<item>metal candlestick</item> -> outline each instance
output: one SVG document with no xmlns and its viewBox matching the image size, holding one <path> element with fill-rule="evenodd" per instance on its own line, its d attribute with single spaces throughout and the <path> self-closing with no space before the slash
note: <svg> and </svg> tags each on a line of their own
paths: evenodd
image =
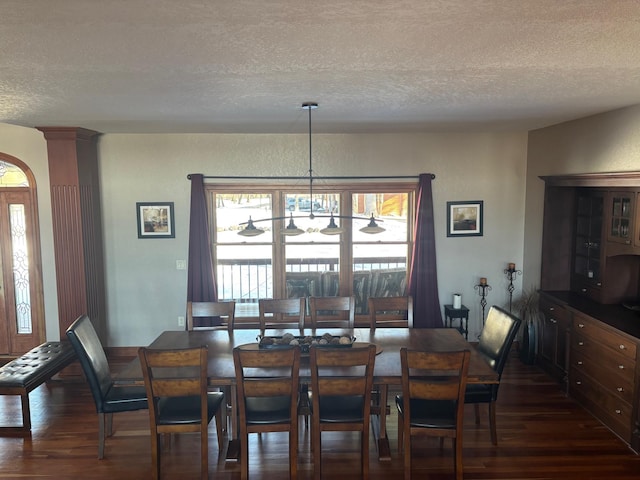
<svg viewBox="0 0 640 480">
<path fill-rule="evenodd" d="M 485 317 L 485 310 L 487 303 L 486 298 L 487 292 L 492 290 L 491 286 L 486 283 L 481 283 L 474 286 L 474 289 L 477 290 L 481 298 L 480 303 L 482 311 L 482 324 L 484 329 Z"/>
<path fill-rule="evenodd" d="M 510 264 L 508 268 L 503 271 L 507 276 L 509 283 L 507 288 L 509 295 L 509 312 L 512 313 L 512 300 L 513 292 L 515 288 L 513 284 L 513 280 L 515 279 L 517 275 L 522 275 L 522 270 L 516 270 L 514 265 Z"/>
</svg>

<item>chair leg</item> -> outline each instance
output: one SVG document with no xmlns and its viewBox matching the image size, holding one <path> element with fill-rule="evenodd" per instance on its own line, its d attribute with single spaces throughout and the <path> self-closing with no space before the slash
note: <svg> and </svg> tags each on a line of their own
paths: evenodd
<svg viewBox="0 0 640 480">
<path fill-rule="evenodd" d="M 159 435 L 155 431 L 151 431 L 151 446 L 152 474 L 152 478 L 158 480 L 160 477 L 161 462 L 160 441 Z"/>
<path fill-rule="evenodd" d="M 105 439 L 105 422 L 107 421 L 106 417 L 110 414 L 99 413 L 98 416 L 99 427 L 98 438 L 98 459 L 104 459 Z"/>
<path fill-rule="evenodd" d="M 291 429 L 289 433 L 289 461 L 290 479 L 293 480 L 297 479 L 297 473 L 298 451 L 298 437 L 297 418 L 292 421 Z"/>
<path fill-rule="evenodd" d="M 453 439 L 454 445 L 454 454 L 455 470 L 456 480 L 463 480 L 463 476 L 462 453 L 462 436 L 458 436 Z"/>
<path fill-rule="evenodd" d="M 244 428 L 245 427 L 241 427 L 239 432 L 240 446 L 240 453 L 239 451 L 240 460 L 241 480 L 248 480 L 248 434 Z"/>
<path fill-rule="evenodd" d="M 497 440 L 496 421 L 495 400 L 492 400 L 489 404 L 489 420 L 490 426 L 491 438 L 493 445 L 497 445 Z"/>
<path fill-rule="evenodd" d="M 201 475 L 202 480 L 208 480 L 208 424 L 205 424 L 201 426 Z M 219 409 L 216 415 L 221 411 Z M 216 420 L 217 425 L 219 425 L 218 421 Z"/>
<path fill-rule="evenodd" d="M 480 423 L 480 413 L 479 404 L 477 403 L 474 404 L 475 417 L 475 421 L 476 425 L 479 425 Z"/>
<path fill-rule="evenodd" d="M 218 440 L 219 455 L 221 451 L 222 452 L 224 440 L 224 431 L 226 430 L 223 425 L 226 425 L 226 411 L 224 403 L 217 411 L 215 416 L 216 428 Z"/>
<path fill-rule="evenodd" d="M 321 462 L 321 434 L 320 430 L 319 425 L 314 422 L 312 417 L 312 437 L 313 461 L 314 465 L 313 467 L 315 480 L 320 480 L 321 478 L 322 463 Z"/>
<path fill-rule="evenodd" d="M 403 422 L 404 424 L 403 416 L 398 412 L 397 424 L 398 449 L 398 453 L 402 453 L 404 449 L 403 440 L 404 442 L 403 435 L 404 435 L 403 428 Z"/>
<path fill-rule="evenodd" d="M 404 462 L 404 480 L 411 480 L 411 431 L 409 427 L 408 431 L 404 432 L 403 440 Z"/>
<path fill-rule="evenodd" d="M 366 421 L 361 435 L 361 466 L 362 478 L 367 479 L 369 478 L 369 425 Z"/>
</svg>

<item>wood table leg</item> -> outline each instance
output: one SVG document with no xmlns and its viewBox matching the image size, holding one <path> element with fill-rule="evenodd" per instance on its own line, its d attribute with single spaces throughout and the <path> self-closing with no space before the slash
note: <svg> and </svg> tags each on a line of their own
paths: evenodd
<svg viewBox="0 0 640 480">
<path fill-rule="evenodd" d="M 390 461 L 391 457 L 389 441 L 386 431 L 386 423 L 388 395 L 388 386 L 385 384 L 380 384 L 378 387 L 379 396 L 377 410 L 378 410 L 377 421 L 372 422 L 373 431 L 378 450 L 378 457 L 379 461 Z"/>
<path fill-rule="evenodd" d="M 237 404 L 237 390 L 235 385 L 231 385 L 229 388 L 230 394 L 230 405 L 231 409 L 230 422 L 231 426 L 228 435 L 229 441 L 225 460 L 229 462 L 237 462 L 239 458 L 240 442 L 239 443 L 238 421 L 236 408 Z"/>
</svg>

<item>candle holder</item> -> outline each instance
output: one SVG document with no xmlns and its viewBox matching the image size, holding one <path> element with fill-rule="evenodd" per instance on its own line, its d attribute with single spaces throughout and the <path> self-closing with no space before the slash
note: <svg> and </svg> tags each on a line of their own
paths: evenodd
<svg viewBox="0 0 640 480">
<path fill-rule="evenodd" d="M 481 298 L 480 303 L 482 311 L 482 323 L 483 329 L 485 322 L 485 310 L 487 303 L 486 298 L 487 292 L 492 290 L 491 286 L 486 283 L 486 278 L 482 277 L 480 283 L 474 286 L 474 289 L 477 290 Z"/>
<path fill-rule="evenodd" d="M 509 296 L 509 312 L 512 313 L 512 302 L 513 292 L 515 288 L 513 282 L 517 275 L 522 275 L 522 271 L 516 269 L 514 263 L 509 263 L 508 268 L 503 271 L 507 275 L 507 279 L 509 282 L 507 288 Z"/>
</svg>

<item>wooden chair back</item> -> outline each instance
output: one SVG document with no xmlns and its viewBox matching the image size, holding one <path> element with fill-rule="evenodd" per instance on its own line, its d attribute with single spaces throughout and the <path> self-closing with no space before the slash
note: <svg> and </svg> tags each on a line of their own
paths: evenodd
<svg viewBox="0 0 640 480">
<path fill-rule="evenodd" d="M 353 329 L 355 320 L 355 296 L 338 296 L 334 297 L 309 297 L 310 308 L 311 328 L 342 328 Z"/>
<path fill-rule="evenodd" d="M 362 478 L 369 478 L 369 444 L 371 401 L 376 350 L 375 344 L 364 347 L 345 348 L 312 346 L 310 350 L 310 357 L 312 400 L 312 443 L 315 479 L 320 479 L 322 466 L 321 455 L 321 432 L 326 431 L 357 431 L 361 433 L 361 466 Z"/>
<path fill-rule="evenodd" d="M 260 329 L 263 331 L 269 328 L 296 328 L 300 330 L 304 329 L 305 305 L 306 300 L 303 296 L 299 298 L 279 299 L 259 299 L 259 313 Z"/>
<path fill-rule="evenodd" d="M 413 300 L 411 296 L 396 296 L 394 297 L 369 297 L 368 302 L 370 328 L 374 329 L 377 327 L 388 327 L 413 328 Z"/>
<path fill-rule="evenodd" d="M 202 478 L 208 478 L 208 425 L 214 413 L 218 414 L 217 422 L 219 447 L 221 446 L 222 430 L 220 411 L 222 396 L 220 392 L 208 394 L 207 365 L 208 361 L 206 345 L 194 348 L 163 350 L 140 348 L 138 352 L 148 399 L 152 449 L 152 464 L 155 478 L 160 478 L 160 434 L 199 432 L 201 441 L 201 470 Z M 213 406 L 216 412 L 211 412 Z"/>
<path fill-rule="evenodd" d="M 206 329 L 214 329 L 227 328 L 230 333 L 233 331 L 235 322 L 235 301 L 205 302 L 197 302 L 187 301 L 187 330 Z M 205 318 L 219 324 L 212 326 L 196 326 L 194 319 Z"/>
<path fill-rule="evenodd" d="M 402 396 L 399 402 L 398 441 L 404 452 L 405 478 L 409 478 L 411 470 L 411 436 L 422 435 L 453 438 L 456 479 L 462 479 L 462 441 L 464 410 L 464 397 L 470 357 L 470 350 L 447 352 L 433 352 L 410 350 L 402 347 L 400 354 L 402 377 Z"/>
<path fill-rule="evenodd" d="M 269 350 L 248 349 L 241 346 L 234 348 L 233 353 L 237 382 L 237 392 L 240 434 L 241 478 L 248 479 L 248 433 L 289 431 L 290 478 L 297 479 L 298 399 L 300 352 L 298 347 L 288 347 Z"/>
</svg>

